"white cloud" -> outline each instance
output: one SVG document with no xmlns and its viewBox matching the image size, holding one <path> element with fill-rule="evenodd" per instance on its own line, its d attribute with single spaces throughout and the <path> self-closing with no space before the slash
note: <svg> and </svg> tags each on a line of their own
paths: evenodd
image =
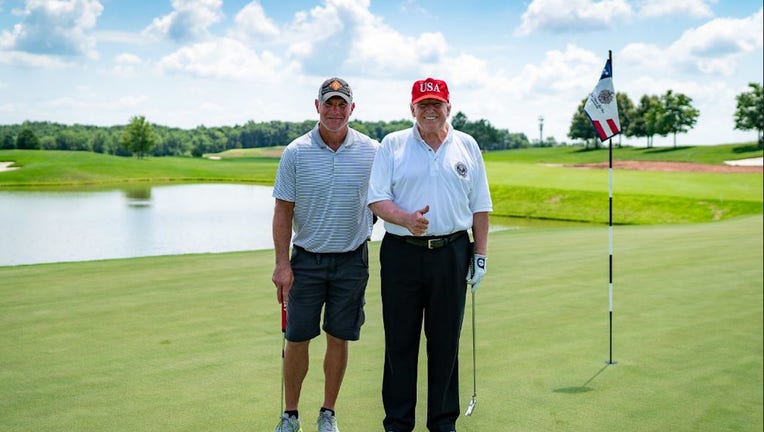
<svg viewBox="0 0 764 432">
<path fill-rule="evenodd" d="M 0 36 L 0 49 L 15 51 L 39 55 L 84 56 L 97 59 L 97 52 L 95 48 L 95 40 L 91 33 L 103 8 L 99 0 L 29 0 L 24 10 L 16 12 L 22 16 L 21 22 L 13 26 L 11 31 L 4 30 Z"/>
<path fill-rule="evenodd" d="M 672 49 L 686 53 L 688 57 L 694 60 L 699 70 L 705 73 L 720 73 L 727 76 L 732 73 L 737 65 L 736 60 L 742 55 L 762 47 L 762 13 L 761 8 L 758 13 L 748 18 L 742 19 L 715 19 L 695 29 L 687 30 L 678 41 L 672 45 Z"/>
<path fill-rule="evenodd" d="M 114 100 L 106 98 L 98 94 L 94 94 L 91 90 L 83 88 L 77 97 L 68 96 L 51 99 L 43 103 L 43 107 L 56 110 L 63 110 L 75 112 L 79 110 L 92 110 L 117 112 L 126 109 L 131 109 L 144 104 L 150 99 L 146 95 L 133 96 L 123 96 Z"/>
<path fill-rule="evenodd" d="M 158 65 L 159 72 L 172 73 L 185 73 L 202 77 L 219 78 L 229 80 L 243 80 L 256 79 L 277 80 L 279 76 L 288 75 L 293 72 L 293 66 L 284 66 L 282 61 L 278 57 L 267 51 L 259 55 L 241 42 L 230 38 L 220 38 L 187 46 L 161 59 Z"/>
<path fill-rule="evenodd" d="M 687 70 L 698 73 L 728 76 L 736 71 L 743 56 L 762 48 L 762 9 L 750 17 L 740 19 L 718 18 L 710 21 L 696 28 L 687 30 L 680 38 L 667 47 L 662 47 L 650 44 L 634 43 L 625 46 L 621 55 L 625 62 L 653 71 Z"/>
<path fill-rule="evenodd" d="M 521 26 L 514 33 L 518 36 L 526 36 L 536 32 L 577 32 L 610 29 L 616 24 L 630 18 L 634 14 L 630 5 L 626 0 L 606 0 L 597 2 L 592 0 L 533 0 L 522 16 Z"/>
<path fill-rule="evenodd" d="M 274 23 L 265 13 L 262 7 L 257 1 L 253 1 L 245 6 L 242 10 L 237 13 L 234 19 L 235 27 L 231 33 L 231 36 L 239 39 L 256 41 L 262 39 L 270 39 L 278 36 L 280 32 L 278 27 Z"/>
<path fill-rule="evenodd" d="M 123 78 L 128 78 L 135 77 L 138 71 L 137 66 L 140 66 L 143 62 L 141 58 L 134 54 L 128 53 L 122 53 L 114 57 L 114 65 L 112 69 L 112 73 Z"/>
<path fill-rule="evenodd" d="M 148 45 L 156 43 L 156 39 L 145 32 L 140 33 L 136 32 L 120 31 L 100 30 L 95 32 L 95 35 L 99 43 L 112 43 L 126 45 Z"/>
<path fill-rule="evenodd" d="M 352 55 L 348 56 L 344 65 L 355 73 L 370 74 L 374 76 L 408 76 L 440 69 L 449 48 L 442 33 L 423 33 L 416 37 L 405 36 L 383 25 L 361 29 L 360 33 L 351 48 Z"/>
<path fill-rule="evenodd" d="M 284 41 L 288 43 L 287 56 L 301 62 L 306 72 L 318 75 L 330 75 L 341 66 L 349 55 L 352 40 L 357 36 L 352 27 L 352 20 L 359 21 L 358 13 L 367 15 L 367 19 L 372 18 L 367 9 L 360 11 L 356 8 L 342 9 L 341 0 L 327 0 L 325 7 L 317 6 L 307 12 L 300 12 L 295 15 L 293 22 L 289 24 L 284 34 Z"/>
<path fill-rule="evenodd" d="M 454 85 L 462 85 L 466 87 L 471 87 L 488 85 L 495 80 L 489 76 L 489 66 L 487 62 L 479 58 L 469 54 L 462 54 L 451 61 L 445 62 L 439 69 L 443 71 L 443 75 L 449 77 L 449 81 Z M 422 75 L 428 75 L 424 70 Z"/>
<path fill-rule="evenodd" d="M 301 63 L 305 72 L 312 75 L 330 75 L 341 71 L 345 74 L 352 74 L 381 77 L 409 76 L 439 69 L 448 51 L 444 35 L 438 32 L 425 32 L 415 36 L 407 36 L 390 27 L 382 19 L 369 12 L 369 1 L 337 0 L 327 0 L 325 6 L 316 6 L 308 12 L 297 13 L 282 35 L 288 41 L 287 56 Z"/>
<path fill-rule="evenodd" d="M 162 38 L 168 38 L 177 42 L 195 41 L 209 36 L 208 27 L 221 21 L 223 17 L 221 10 L 223 0 L 172 0 L 173 12 L 153 20 L 151 24 L 145 29 L 146 33 Z"/>
<path fill-rule="evenodd" d="M 132 108 L 143 105 L 150 99 L 145 95 L 139 95 L 137 96 L 124 96 L 118 99 L 115 108 L 119 109 L 126 108 Z"/>
<path fill-rule="evenodd" d="M 675 15 L 688 15 L 697 18 L 704 18 L 714 16 L 708 0 L 642 0 L 638 5 L 640 15 L 646 17 L 651 17 Z M 715 0 L 710 1 L 710 3 L 715 3 Z"/>
<path fill-rule="evenodd" d="M 20 51 L 6 51 L 1 53 L 0 54 L 0 65 L 11 66 L 17 66 L 38 68 L 55 69 L 65 68 L 75 66 L 74 64 L 55 56 L 34 54 Z"/>
<path fill-rule="evenodd" d="M 200 110 L 209 113 L 225 113 L 226 109 L 225 107 L 219 104 L 214 103 L 210 102 L 203 102 L 199 107 Z"/>
<path fill-rule="evenodd" d="M 123 53 L 116 56 L 114 60 L 116 64 L 129 65 L 139 64 L 142 62 L 141 58 L 136 55 L 129 53 Z"/>
</svg>

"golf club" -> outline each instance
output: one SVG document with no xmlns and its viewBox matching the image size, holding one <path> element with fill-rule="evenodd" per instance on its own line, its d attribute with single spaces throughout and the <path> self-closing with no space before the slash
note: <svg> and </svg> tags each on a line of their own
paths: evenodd
<svg viewBox="0 0 764 432">
<path fill-rule="evenodd" d="M 475 291 L 473 290 L 471 294 L 472 300 L 471 299 L 472 307 L 472 349 L 473 371 L 473 393 L 472 398 L 465 412 L 465 416 L 471 416 L 473 412 L 477 402 L 476 397 L 477 397 L 476 388 L 476 340 L 475 317 Z"/>
<path fill-rule="evenodd" d="M 281 408 L 279 413 L 279 417 L 283 416 L 284 408 L 284 401 L 285 369 L 285 335 L 287 315 L 286 307 L 286 303 L 281 303 L 281 320 L 282 342 L 282 348 L 281 355 L 282 359 L 281 378 Z"/>
</svg>

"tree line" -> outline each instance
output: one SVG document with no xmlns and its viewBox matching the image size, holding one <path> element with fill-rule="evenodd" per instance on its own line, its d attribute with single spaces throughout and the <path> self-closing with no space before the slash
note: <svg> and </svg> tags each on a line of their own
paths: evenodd
<svg viewBox="0 0 764 432">
<path fill-rule="evenodd" d="M 285 145 L 314 127 L 316 120 L 297 122 L 276 121 L 260 122 L 249 121 L 244 125 L 212 127 L 201 126 L 191 129 L 174 128 L 151 123 L 143 116 L 133 116 L 126 125 L 104 127 L 78 124 L 71 125 L 49 122 L 28 122 L 12 125 L 0 125 L 0 149 L 30 149 L 87 151 L 122 156 L 185 156 L 198 157 L 227 150 L 277 146 Z M 646 147 L 652 147 L 654 135 L 664 136 L 673 135 L 676 147 L 676 134 L 689 132 L 694 126 L 700 113 L 692 104 L 692 99 L 685 95 L 668 90 L 664 95 L 643 95 L 636 106 L 625 93 L 616 93 L 622 136 L 646 139 Z M 461 110 L 452 117 L 451 122 L 455 129 L 463 131 L 473 136 L 484 151 L 560 145 L 553 137 L 533 142 L 524 134 L 496 128 L 486 119 L 471 121 Z M 764 127 L 764 103 L 761 84 L 749 83 L 750 90 L 737 95 L 737 106 L 734 116 L 734 128 L 741 130 L 757 130 L 760 146 Z M 599 145 L 599 141 L 584 108 L 587 98 L 583 98 L 572 118 L 568 134 L 569 138 Z M 380 141 L 388 133 L 411 127 L 411 120 L 381 121 L 366 121 L 352 120 L 350 126 Z"/>
<path fill-rule="evenodd" d="M 143 116 L 133 116 L 126 125 L 103 127 L 78 124 L 68 125 L 51 122 L 26 122 L 14 125 L 0 125 L 0 149 L 31 149 L 87 151 L 122 156 L 183 156 L 200 157 L 205 154 L 218 153 L 227 150 L 279 146 L 285 145 L 312 129 L 316 123 L 315 119 L 298 122 L 277 121 L 259 122 L 250 121 L 243 125 L 212 127 L 201 126 L 191 129 L 174 128 L 151 123 Z M 487 150 L 493 150 L 527 147 L 532 144 L 524 134 L 512 133 L 504 129 L 497 129 L 486 120 L 470 121 L 464 113 L 460 112 L 454 116 L 454 127 L 471 134 Z M 380 141 L 388 133 L 413 126 L 411 120 L 383 121 L 366 121 L 352 120 L 349 126 Z"/>
</svg>

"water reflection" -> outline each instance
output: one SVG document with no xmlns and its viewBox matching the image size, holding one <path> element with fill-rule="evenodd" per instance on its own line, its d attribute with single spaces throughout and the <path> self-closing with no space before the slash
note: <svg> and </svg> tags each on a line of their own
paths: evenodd
<svg viewBox="0 0 764 432">
<path fill-rule="evenodd" d="M 132 185 L 123 189 L 123 192 L 127 200 L 128 206 L 140 208 L 143 207 L 147 207 L 151 205 L 152 191 L 152 187 L 149 185 Z"/>
</svg>

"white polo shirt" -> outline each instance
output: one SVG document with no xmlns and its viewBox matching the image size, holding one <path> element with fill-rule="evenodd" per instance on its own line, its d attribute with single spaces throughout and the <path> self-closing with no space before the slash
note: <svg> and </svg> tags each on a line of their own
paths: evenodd
<svg viewBox="0 0 764 432">
<path fill-rule="evenodd" d="M 370 238 L 372 231 L 372 215 L 366 204 L 366 196 L 371 167 L 379 142 L 351 128 L 343 142 L 335 153 L 323 141 L 316 125 L 310 132 L 296 139 L 284 149 L 274 183 L 273 197 L 295 203 L 293 223 L 293 243 L 309 251 L 317 253 L 332 253 L 353 251 Z"/>
<path fill-rule="evenodd" d="M 384 137 L 373 162 L 368 193 L 368 203 L 390 200 L 408 213 L 430 206 L 430 210 L 425 216 L 430 222 L 425 236 L 434 236 L 450 234 L 458 231 L 471 229 L 473 222 L 473 213 L 492 211 L 492 203 L 481 152 L 477 143 L 470 135 L 457 131 L 449 123 L 449 132 L 443 144 L 435 151 L 424 142 L 415 126 L 408 129 L 391 133 Z M 398 235 L 412 235 L 405 227 L 385 221 L 384 225 L 387 232 Z"/>
</svg>

